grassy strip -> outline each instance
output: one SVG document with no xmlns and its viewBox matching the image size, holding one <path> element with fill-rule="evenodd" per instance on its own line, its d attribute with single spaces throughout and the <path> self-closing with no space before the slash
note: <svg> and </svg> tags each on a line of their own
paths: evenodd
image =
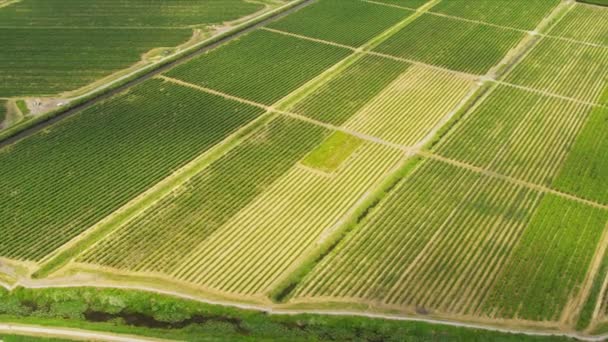
<svg viewBox="0 0 608 342">
<path fill-rule="evenodd" d="M 169 176 L 168 181 L 164 181 L 140 196 L 110 217 L 102 222 L 96 227 L 89 229 L 81 239 L 74 242 L 72 246 L 68 246 L 57 254 L 46 260 L 36 272 L 32 274 L 33 278 L 43 278 L 58 270 L 79 254 L 90 247 L 102 238 L 127 222 L 189 179 L 236 146 L 247 136 L 270 121 L 277 115 L 273 113 L 267 113 L 243 128 L 190 164 L 186 166 L 174 176 Z"/>
<path fill-rule="evenodd" d="M 0 341 L 7 342 L 60 342 L 75 341 L 73 340 L 62 339 L 54 338 L 40 337 L 36 336 L 24 335 L 4 335 L 0 334 Z"/>
<path fill-rule="evenodd" d="M 590 4 L 604 6 L 608 6 L 608 0 L 577 0 L 578 2 Z"/>
<path fill-rule="evenodd" d="M 589 327 L 591 323 L 596 305 L 599 299 L 601 294 L 602 286 L 606 277 L 608 270 L 608 257 L 604 255 L 598 271 L 593 282 L 589 295 L 581 311 L 577 322 L 576 323 L 576 330 L 581 331 Z"/>
<path fill-rule="evenodd" d="M 236 26 L 230 30 L 216 36 L 210 38 L 204 41 L 156 63 L 143 68 L 130 75 L 96 91 L 71 101 L 65 105 L 55 110 L 36 117 L 16 125 L 0 132 L 0 142 L 15 136 L 25 130 L 48 121 L 53 118 L 74 108 L 87 103 L 143 77 L 163 67 L 173 63 L 194 53 L 204 48 L 215 44 L 249 29 L 259 23 L 278 15 L 295 7 L 309 0 L 294 0 L 288 4 Z"/>
<path fill-rule="evenodd" d="M 324 241 L 291 273 L 284 279 L 270 292 L 269 297 L 275 302 L 280 303 L 288 300 L 297 286 L 313 269 L 323 258 L 331 253 L 340 242 L 366 218 L 381 201 L 388 194 L 396 187 L 399 182 L 412 172 L 423 159 L 422 157 L 416 156 L 410 159 L 400 168 L 386 179 L 346 220 L 345 223 Z"/>
<path fill-rule="evenodd" d="M 168 339 L 172 340 L 201 341 L 219 340 L 224 341 L 257 341 L 262 340 L 285 341 L 475 341 L 570 341 L 566 338 L 550 337 L 535 337 L 415 322 L 392 321 L 359 317 L 349 317 L 310 315 L 268 315 L 267 313 L 212 305 L 145 292 L 113 289 L 80 288 L 62 289 L 43 289 L 33 290 L 20 288 L 10 292 L 0 290 L 0 321 L 75 328 Z"/>
<path fill-rule="evenodd" d="M 23 116 L 26 116 L 30 114 L 30 111 L 25 101 L 26 100 L 17 100 L 16 103 L 17 107 Z"/>
<path fill-rule="evenodd" d="M 481 102 L 484 97 L 491 89 L 497 85 L 490 82 L 485 82 L 482 86 L 478 88 L 475 92 L 461 108 L 457 112 L 450 120 L 439 129 L 435 135 L 423 148 L 425 150 L 433 150 L 436 144 L 454 128 L 466 114 L 476 107 L 477 104 Z"/>
</svg>

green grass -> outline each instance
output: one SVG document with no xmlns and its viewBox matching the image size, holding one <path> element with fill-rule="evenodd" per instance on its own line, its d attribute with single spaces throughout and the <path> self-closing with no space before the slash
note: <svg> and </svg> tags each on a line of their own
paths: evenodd
<svg viewBox="0 0 608 342">
<path fill-rule="evenodd" d="M 31 28 L 0 28 L 0 45 L 6 53 L 0 54 L 0 96 L 8 97 L 15 96 L 54 94 L 79 88 L 138 62 L 142 54 L 156 47 L 167 47 L 177 45 L 189 39 L 192 34 L 190 29 L 90 29 L 66 28 L 47 29 Z"/>
<path fill-rule="evenodd" d="M 37 27 L 59 26 L 82 27 L 168 27 L 204 24 L 219 24 L 225 21 L 234 20 L 262 9 L 263 5 L 242 0 L 215 0 L 202 3 L 196 0 L 173 0 L 169 3 L 161 1 L 138 0 L 122 1 L 91 0 L 86 2 L 63 0 L 24 0 L 0 10 L 0 22 L 4 26 Z"/>
<path fill-rule="evenodd" d="M 329 137 L 316 149 L 306 156 L 302 162 L 306 166 L 326 172 L 332 172 L 337 170 L 357 149 L 363 142 L 362 140 L 354 136 L 339 131 L 334 133 Z"/>
<path fill-rule="evenodd" d="M 458 71 L 476 74 L 485 74 L 502 60 L 507 53 L 523 39 L 524 34 L 520 32 L 497 28 L 448 18 L 425 14 L 389 38 L 375 49 L 375 51 L 439 66 Z"/>
<path fill-rule="evenodd" d="M 572 341 L 566 338 L 552 337 L 538 337 L 462 328 L 418 322 L 408 322 L 352 317 L 312 315 L 271 315 L 261 312 L 218 306 L 137 291 L 83 288 L 34 290 L 19 289 L 10 293 L 0 288 L 0 321 L 77 328 L 98 331 L 137 335 L 164 339 L 194 341 L 348 341 L 356 340 L 411 341 L 538 341 Z M 86 312 L 94 312 L 111 320 L 105 322 L 86 321 Z M 140 324 L 129 324 L 119 317 L 125 313 L 141 319 Z M 146 326 L 155 324 L 161 327 L 150 328 Z"/>
<path fill-rule="evenodd" d="M 481 21 L 497 25 L 526 30 L 533 30 L 542 20 L 546 16 L 560 3 L 560 0 L 538 0 L 516 1 L 476 0 L 477 1 L 463 0 L 449 0 L 440 2 L 431 8 L 432 12 L 455 16 L 471 20 Z"/>
<path fill-rule="evenodd" d="M 26 100 L 17 100 L 16 103 L 16 105 L 19 110 L 23 116 L 29 115 L 30 113 L 29 107 L 25 101 Z"/>
<path fill-rule="evenodd" d="M 360 46 L 410 15 L 413 11 L 368 3 L 358 0 L 345 0 L 341 1 L 329 0 L 321 0 L 304 8 L 270 25 L 271 28 L 352 46 Z"/>
<path fill-rule="evenodd" d="M 259 30 L 222 46 L 168 72 L 168 76 L 207 87 L 250 100 L 270 105 L 292 92 L 350 54 L 349 50 L 266 31 Z"/>
<path fill-rule="evenodd" d="M 311 118 L 336 125 L 342 125 L 358 111 L 383 90 L 410 66 L 409 64 L 375 56 L 365 56 L 327 82 L 300 101 L 294 104 L 289 110 Z"/>
<path fill-rule="evenodd" d="M 608 6 L 608 0 L 576 0 L 583 3 L 585 3 L 597 5 L 604 6 Z"/>
<path fill-rule="evenodd" d="M 128 270 L 167 272 L 173 271 L 194 248 L 219 228 L 286 172 L 329 134 L 325 129 L 292 119 L 278 118 L 254 134 L 230 152 L 169 195 L 80 257 L 81 261 Z"/>
<path fill-rule="evenodd" d="M 401 6 L 409 8 L 416 9 L 420 7 L 426 3 L 430 1 L 428 0 L 375 0 L 375 2 L 382 3 L 390 5 Z"/>
<path fill-rule="evenodd" d="M 579 291 L 599 243 L 600 238 L 608 220 L 608 212 L 552 195 L 545 196 L 532 221 L 524 232 L 518 245 L 484 304 L 484 312 L 495 312 L 497 316 L 507 318 L 518 318 L 532 320 L 558 320 L 569 300 Z"/>
<path fill-rule="evenodd" d="M 0 100 L 0 124 L 2 124 L 6 118 L 8 110 L 8 106 L 7 108 L 8 102 L 5 100 Z"/>
<path fill-rule="evenodd" d="M 0 186 L 5 190 L 0 195 L 0 233 L 8 238 L 0 240 L 0 255 L 9 258 L 39 260 L 136 196 L 261 114 L 262 110 L 187 88 L 155 80 L 151 80 L 107 101 L 66 119 L 36 134 L 0 150 L 0 172 L 7 176 L 0 178 Z"/>
<path fill-rule="evenodd" d="M 578 134 L 592 111 L 590 106 L 558 98 L 548 97 L 538 93 L 507 86 L 498 86 L 473 112 L 460 122 L 451 134 L 437 144 L 436 148 L 439 154 L 512 177 L 547 186 L 551 185 L 556 177 Z"/>
<path fill-rule="evenodd" d="M 567 158 L 565 163 L 553 185 L 556 189 L 602 203 L 608 204 L 608 109 L 599 107 L 593 110 L 589 119 L 578 137 Z"/>
<path fill-rule="evenodd" d="M 50 338 L 34 336 L 20 335 L 4 335 L 0 334 L 0 341 L 7 342 L 62 342 L 75 341 L 73 340 L 62 339 L 54 338 Z"/>
</svg>

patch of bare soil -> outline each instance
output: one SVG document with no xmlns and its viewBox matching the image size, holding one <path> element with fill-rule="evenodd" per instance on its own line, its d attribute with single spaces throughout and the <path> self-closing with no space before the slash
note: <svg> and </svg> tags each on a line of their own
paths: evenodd
<svg viewBox="0 0 608 342">
<path fill-rule="evenodd" d="M 31 98 L 25 100 L 30 112 L 29 116 L 36 116 L 55 110 L 60 107 L 68 103 L 67 99 L 61 98 Z"/>
</svg>

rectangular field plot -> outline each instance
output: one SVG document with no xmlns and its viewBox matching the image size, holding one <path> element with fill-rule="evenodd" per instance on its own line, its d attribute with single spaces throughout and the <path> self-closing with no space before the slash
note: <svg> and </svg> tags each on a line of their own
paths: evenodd
<svg viewBox="0 0 608 342">
<path fill-rule="evenodd" d="M 608 221 L 608 211 L 589 207 L 550 195 L 546 195 L 512 255 L 483 304 L 483 312 L 492 316 L 506 318 L 515 318 L 531 320 L 559 320 L 560 316 L 570 299 L 577 294 L 588 271 L 600 239 Z"/>
<path fill-rule="evenodd" d="M 168 76 L 220 91 L 264 104 L 271 105 L 318 75 L 350 54 L 350 50 L 262 30 L 251 33 L 244 37 L 226 44 L 173 69 L 167 73 Z"/>
<path fill-rule="evenodd" d="M 476 74 L 485 74 L 502 60 L 510 50 L 518 44 L 524 37 L 523 33 L 511 30 L 498 28 L 471 22 L 425 14 L 414 21 L 389 38 L 375 49 L 379 52 L 443 67 L 453 70 Z"/>
<path fill-rule="evenodd" d="M 608 204 L 608 109 L 600 107 L 596 107 L 593 111 L 590 117 L 579 135 L 560 172 L 553 185 L 556 189 L 601 203 Z"/>
<path fill-rule="evenodd" d="M 591 106 L 572 101 L 551 97 L 509 86 L 497 86 L 485 101 L 456 126 L 455 130 L 441 141 L 436 148 L 439 154 L 502 174 L 530 182 L 550 186 L 557 175 L 576 139 L 577 135 L 585 124 L 592 110 Z"/>
<path fill-rule="evenodd" d="M 188 40 L 192 34 L 191 29 L 134 29 L 88 28 L 84 29 L 74 28 L 0 28 L 0 45 L 4 51 L 0 56 L 0 96 L 7 97 L 23 95 L 31 95 L 54 94 L 79 88 L 140 61 L 142 54 L 156 47 L 176 46 Z"/>
<path fill-rule="evenodd" d="M 263 110 L 183 87 L 156 80 L 150 80 L 128 91 L 51 126 L 42 131 L 0 150 L 0 186 L 3 190 L 0 197 L 0 256 L 15 259 L 37 261 L 56 249 L 173 172 L 260 115 Z"/>
<path fill-rule="evenodd" d="M 357 112 L 402 74 L 411 64 L 380 57 L 368 55 L 362 58 L 327 82 L 306 97 L 287 109 L 296 113 L 331 124 L 339 126 L 346 122 Z"/>
<path fill-rule="evenodd" d="M 352 46 L 360 46 L 387 29 L 411 15 L 414 11 L 368 3 L 360 0 L 319 0 L 319 1 L 300 10 L 270 25 L 271 28 Z"/>
<path fill-rule="evenodd" d="M 370 101 L 347 122 L 343 126 L 348 129 L 386 140 L 393 143 L 410 146 L 419 142 L 445 117 L 458 106 L 473 88 L 475 84 L 473 80 L 446 71 L 436 70 L 422 66 L 414 65 L 409 68 L 380 93 Z"/>
<path fill-rule="evenodd" d="M 293 302 L 328 301 L 348 302 L 361 301 L 386 307 L 410 310 L 421 309 L 429 312 L 456 313 L 464 314 L 475 310 L 494 283 L 497 273 L 502 269 L 542 197 L 540 193 L 436 161 L 426 161 L 387 196 L 372 213 L 313 270 L 295 290 Z"/>
<path fill-rule="evenodd" d="M 597 44 L 602 44 L 608 46 L 608 7 L 592 6 L 578 4 L 572 9 L 566 15 L 549 33 L 551 35 Z"/>
<path fill-rule="evenodd" d="M 444 0 L 431 8 L 431 12 L 439 13 L 503 26 L 526 30 L 533 30 L 542 20 L 546 16 L 560 3 L 560 0 L 524 0 L 508 1 L 486 0 Z"/>
<path fill-rule="evenodd" d="M 608 104 L 608 98 L 601 98 L 603 93 L 608 90 L 608 47 L 597 47 L 584 44 L 545 37 L 532 51 L 507 77 L 507 82 L 533 88 L 538 90 L 589 102 Z"/>
<path fill-rule="evenodd" d="M 402 157 L 401 152 L 370 143 L 362 143 L 331 174 L 298 163 L 270 185 L 266 183 L 261 194 L 235 214 L 231 209 L 221 216 L 221 220 L 203 216 L 205 202 L 216 203 L 214 198 L 209 199 L 208 187 L 190 187 L 171 199 L 166 200 L 164 213 L 157 214 L 157 210 L 150 210 L 148 214 L 138 220 L 140 229 L 150 229 L 150 233 L 136 234 L 145 241 L 132 238 L 132 232 L 118 233 L 89 252 L 81 261 L 119 267 L 142 272 L 159 272 L 180 280 L 219 292 L 247 295 L 266 294 L 285 272 L 294 266 L 299 259 L 307 254 L 324 233 L 332 230 L 365 193 L 371 189 L 383 175 L 393 168 Z M 194 231 L 204 231 L 200 234 L 188 234 L 188 240 L 193 240 L 191 245 L 175 248 L 174 236 L 182 236 L 181 232 L 174 233 L 176 227 L 181 227 L 183 222 L 195 222 L 187 224 Z M 261 186 L 251 182 L 249 172 L 244 168 L 233 169 L 233 173 L 242 173 L 239 179 L 244 179 L 246 186 L 234 186 L 235 191 L 247 191 Z M 268 157 L 249 162 L 251 168 L 263 170 L 272 169 L 273 165 L 268 163 Z M 163 238 L 163 226 L 174 229 L 168 242 L 160 242 Z M 137 245 L 148 244 L 149 255 Z M 114 255 L 117 248 L 127 254 L 122 256 Z M 182 221 L 181 215 L 187 215 L 191 221 Z M 204 228 L 209 225 L 218 228 L 210 231 Z M 275 155 L 274 159 L 283 159 L 282 155 Z M 291 148 L 289 144 L 283 143 L 285 149 Z M 302 141 L 309 141 L 302 133 Z M 224 187 L 226 182 L 222 182 L 217 187 Z M 160 240 L 153 237 L 162 233 Z M 231 202 L 225 202 L 226 206 L 231 208 Z M 195 198 L 189 202 L 188 197 Z"/>
<path fill-rule="evenodd" d="M 82 261 L 126 270 L 168 273 L 175 269 L 192 250 L 243 208 L 292 167 L 330 133 L 325 129 L 295 120 L 280 118 L 271 122 L 167 197 L 96 246 L 82 257 Z"/>
<path fill-rule="evenodd" d="M 17 3 L 4 8 L 0 8 L 0 22 L 2 26 L 36 27 L 47 27 L 51 26 L 70 27 L 168 27 L 208 24 L 220 24 L 227 21 L 231 21 L 263 9 L 263 5 L 242 0 L 215 0 L 202 2 L 197 0 L 173 0 L 169 2 L 144 0 L 117 1 L 99 0 L 76 1 L 56 0 L 23 0 Z"/>
</svg>

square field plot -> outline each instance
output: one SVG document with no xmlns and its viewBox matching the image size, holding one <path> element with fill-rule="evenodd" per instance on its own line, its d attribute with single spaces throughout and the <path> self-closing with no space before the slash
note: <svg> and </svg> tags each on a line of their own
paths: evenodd
<svg viewBox="0 0 608 342">
<path fill-rule="evenodd" d="M 411 15 L 413 11 L 388 6 L 384 6 L 365 2 L 360 0 L 321 0 L 270 25 L 271 28 L 352 46 L 360 46 L 367 42 L 387 29 Z"/>
<path fill-rule="evenodd" d="M 0 237 L 0 256 L 20 260 L 38 261 L 90 227 L 225 138 L 263 113 L 261 109 L 158 80 L 150 80 L 108 100 L 89 108 L 16 143 L 0 150 L 0 188 Z"/>
<path fill-rule="evenodd" d="M 499 86 L 446 137 L 437 146 L 438 153 L 449 158 L 461 161 L 505 175 L 534 183 L 550 186 L 563 164 L 578 134 L 588 119 L 592 106 L 558 98 L 546 96 L 538 93 L 507 86 Z"/>
<path fill-rule="evenodd" d="M 281 99 L 338 62 L 350 54 L 350 50 L 280 34 L 262 30 L 258 30 L 209 52 L 171 70 L 166 75 L 172 77 L 250 100 L 270 105 Z"/>
<path fill-rule="evenodd" d="M 460 17 L 471 20 L 480 21 L 502 26 L 525 30 L 533 30 L 560 2 L 560 0 L 520 0 L 510 1 L 488 0 L 445 0 L 440 2 L 431 8 L 431 12 Z"/>
<path fill-rule="evenodd" d="M 525 34 L 520 32 L 454 19 L 425 14 L 408 25 L 374 49 L 378 52 L 409 59 L 446 68 L 453 70 L 475 74 L 485 74 L 505 57 L 509 51 L 523 39 Z"/>
<path fill-rule="evenodd" d="M 566 15 L 549 33 L 549 35 L 562 37 L 575 40 L 604 45 L 608 46 L 608 7 L 593 6 L 578 4 L 572 9 Z"/>
<path fill-rule="evenodd" d="M 422 308 L 430 313 L 470 315 L 482 315 L 492 318 L 512 318 L 557 320 L 568 302 L 577 294 L 586 274 L 608 218 L 608 212 L 559 198 L 544 196 L 536 191 L 454 166 L 435 161 L 424 162 L 383 200 L 376 209 L 313 270 L 295 290 L 293 302 L 363 302 L 371 305 L 414 312 Z M 532 275 L 537 281 L 527 281 Z M 571 238 L 559 239 L 562 234 Z"/>
<path fill-rule="evenodd" d="M 538 44 L 530 53 L 506 78 L 507 82 L 566 97 L 588 102 L 608 104 L 608 47 L 591 46 L 586 44 L 545 37 Z"/>
</svg>

